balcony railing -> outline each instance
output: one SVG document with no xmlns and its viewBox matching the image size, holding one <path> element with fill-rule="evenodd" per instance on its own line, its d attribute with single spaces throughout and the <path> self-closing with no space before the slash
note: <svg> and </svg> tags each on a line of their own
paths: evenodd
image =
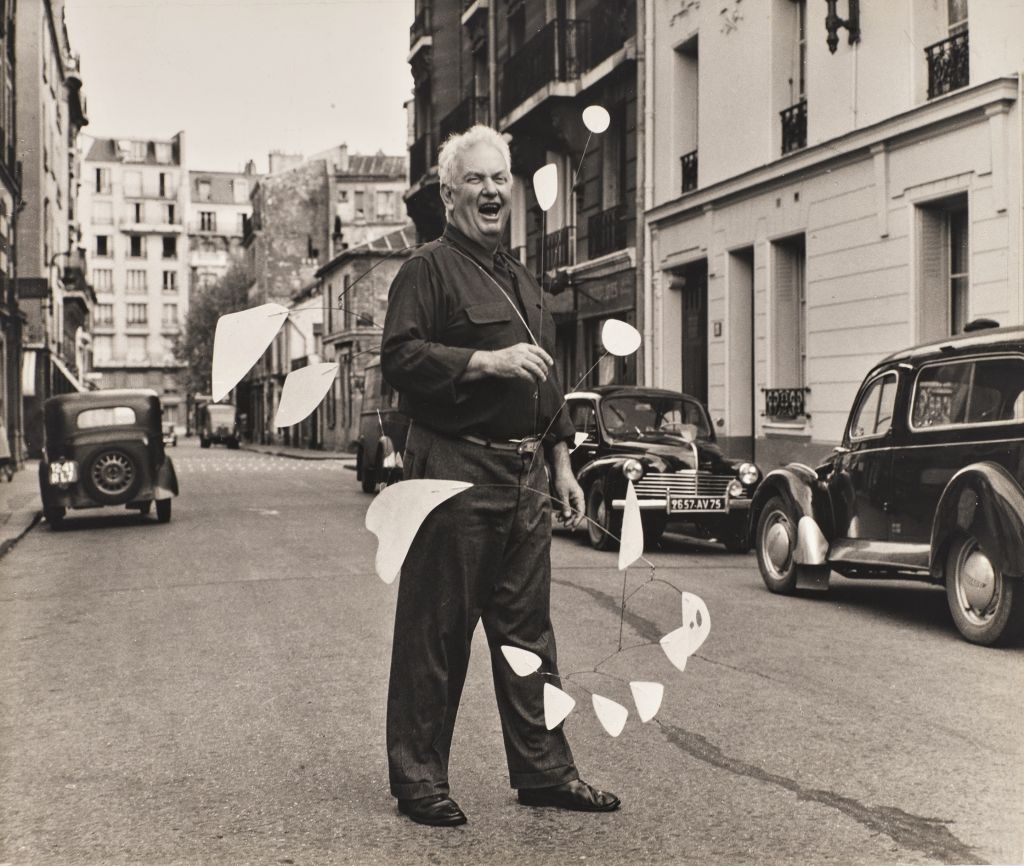
<svg viewBox="0 0 1024 866">
<path fill-rule="evenodd" d="M 464 132 L 476 123 L 489 123 L 489 98 L 471 94 L 466 98 L 451 112 L 442 119 L 439 129 L 441 142 L 445 141 L 451 134 Z"/>
<path fill-rule="evenodd" d="M 410 178 L 411 183 L 415 184 L 427 173 L 434 163 L 433 140 L 431 134 L 427 133 L 416 140 L 409 152 Z"/>
<path fill-rule="evenodd" d="M 430 34 L 431 15 L 430 14 L 430 6 L 425 6 L 421 10 L 415 17 L 414 22 L 410 28 L 410 48 L 414 47 L 420 39 Z"/>
<path fill-rule="evenodd" d="M 681 187 L 683 194 L 697 189 L 698 183 L 698 151 L 696 150 L 686 154 L 681 157 L 682 178 L 682 183 Z"/>
<path fill-rule="evenodd" d="M 586 58 L 588 22 L 581 20 L 556 20 L 550 22 L 505 63 L 503 68 L 502 113 L 507 114 L 538 90 L 550 82 L 575 80 L 587 66 Z"/>
<path fill-rule="evenodd" d="M 625 249 L 627 245 L 627 205 L 619 204 L 591 216 L 588 221 L 588 234 L 587 239 L 588 257 L 592 259 L 619 250 Z"/>
<path fill-rule="evenodd" d="M 782 135 L 782 154 L 784 155 L 807 146 L 807 100 L 802 100 L 796 104 L 780 112 Z"/>
<path fill-rule="evenodd" d="M 762 389 L 765 397 L 765 404 L 764 415 L 773 420 L 796 420 L 810 417 L 806 410 L 805 395 L 810 392 L 810 388 L 801 387 L 799 388 L 776 388 Z"/>
<path fill-rule="evenodd" d="M 541 267 L 547 272 L 573 264 L 571 237 L 569 226 L 546 234 L 542 242 L 539 236 L 532 237 L 526 250 L 527 256 L 526 267 L 540 278 L 542 274 Z M 543 247 L 543 262 L 541 258 L 541 251 Z"/>
<path fill-rule="evenodd" d="M 931 99 L 969 85 L 969 32 L 965 30 L 924 49 L 928 64 L 928 98 Z"/>
<path fill-rule="evenodd" d="M 589 24 L 589 54 L 586 68 L 592 68 L 624 46 L 628 38 L 636 34 L 636 7 L 635 0 L 624 2 L 595 4 Z"/>
</svg>

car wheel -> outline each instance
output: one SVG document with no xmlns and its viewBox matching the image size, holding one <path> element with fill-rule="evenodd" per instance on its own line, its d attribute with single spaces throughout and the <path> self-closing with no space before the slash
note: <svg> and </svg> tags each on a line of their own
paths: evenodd
<svg viewBox="0 0 1024 866">
<path fill-rule="evenodd" d="M 968 535 L 960 538 L 952 544 L 947 555 L 945 577 L 947 601 L 956 627 L 964 638 L 973 643 L 986 646 L 1008 643 L 1020 637 L 1024 627 L 1024 588 L 1018 580 L 1005 577 L 973 536 Z"/>
<path fill-rule="evenodd" d="M 209 448 L 211 444 L 209 440 L 201 438 L 200 441 L 200 447 L 204 449 Z"/>
<path fill-rule="evenodd" d="M 728 552 L 736 554 L 745 554 L 750 550 L 750 546 L 746 522 L 739 520 L 729 520 L 717 534 L 718 540 L 722 542 Z"/>
<path fill-rule="evenodd" d="M 619 542 L 617 537 L 621 527 L 621 515 L 617 515 L 606 503 L 603 482 L 599 480 L 593 483 L 588 490 L 586 503 L 587 531 L 588 540 L 592 547 L 598 550 L 610 550 L 618 547 Z"/>
<path fill-rule="evenodd" d="M 88 462 L 83 477 L 84 486 L 96 501 L 103 504 L 119 504 L 131 500 L 141 485 L 142 478 L 136 458 L 122 448 L 101 448 Z"/>
<path fill-rule="evenodd" d="M 229 450 L 237 450 L 240 446 L 239 440 L 231 439 L 226 443 Z"/>
<path fill-rule="evenodd" d="M 663 514 L 649 513 L 642 513 L 641 518 L 645 547 L 655 544 L 660 540 L 666 529 L 667 523 L 667 516 Z"/>
<path fill-rule="evenodd" d="M 780 497 L 772 497 L 765 506 L 759 517 L 756 535 L 756 552 L 759 568 L 765 584 L 772 593 L 789 594 L 795 592 L 797 577 L 797 565 L 795 560 L 798 522 L 790 507 Z"/>
<path fill-rule="evenodd" d="M 48 525 L 55 531 L 60 530 L 63 526 L 66 510 L 63 506 L 53 506 L 51 507 L 44 507 L 43 512 L 44 517 Z"/>
<path fill-rule="evenodd" d="M 378 484 L 377 475 L 375 468 L 367 466 L 364 458 L 361 463 L 361 488 L 364 493 L 370 494 L 375 493 Z M 363 453 L 360 449 L 360 458 Z"/>
<path fill-rule="evenodd" d="M 157 521 L 160 523 L 167 523 L 171 520 L 172 506 L 172 499 L 156 500 L 156 509 Z"/>
</svg>

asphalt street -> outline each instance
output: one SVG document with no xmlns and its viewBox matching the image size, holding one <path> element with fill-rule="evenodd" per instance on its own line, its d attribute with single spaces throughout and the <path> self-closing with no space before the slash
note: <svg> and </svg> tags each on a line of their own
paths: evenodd
<svg viewBox="0 0 1024 866">
<path fill-rule="evenodd" d="M 647 555 L 657 568 L 630 568 L 620 642 L 621 577 L 613 553 L 599 553 L 564 533 L 555 540 L 552 608 L 566 688 L 578 701 L 565 726 L 583 777 L 622 796 L 623 808 L 612 815 L 593 815 L 521 808 L 508 784 L 485 644 L 479 632 L 452 752 L 451 787 L 470 823 L 454 830 L 419 827 L 398 814 L 388 791 L 384 741 L 384 712 L 396 586 L 386 586 L 373 573 L 375 539 L 362 526 L 369 499 L 340 461 L 306 461 L 182 443 L 172 451 L 182 488 L 170 525 L 115 509 L 73 513 L 61 533 L 37 525 L 0 562 L 0 864 L 477 864 L 1018 863 L 1024 861 L 1024 743 L 1020 723 L 1024 651 L 975 648 L 958 638 L 939 587 L 835 580 L 826 595 L 782 599 L 764 590 L 753 559 L 672 535 Z M 709 640 L 679 673 L 656 642 L 681 624 L 679 589 L 697 593 L 707 602 L 712 624 Z M 665 700 L 655 721 L 639 723 L 626 682 L 632 679 L 664 682 Z M 630 707 L 631 716 L 618 739 L 604 733 L 589 704 L 592 690 Z"/>
</svg>

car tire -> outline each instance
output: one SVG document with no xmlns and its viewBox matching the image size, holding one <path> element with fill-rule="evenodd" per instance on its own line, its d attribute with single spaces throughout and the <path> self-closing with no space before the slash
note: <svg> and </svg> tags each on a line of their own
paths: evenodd
<svg viewBox="0 0 1024 866">
<path fill-rule="evenodd" d="M 200 447 L 204 449 L 208 449 L 211 444 L 208 439 L 200 438 Z"/>
<path fill-rule="evenodd" d="M 757 526 L 755 546 L 758 564 L 762 578 L 769 591 L 779 594 L 791 594 L 796 590 L 798 566 L 795 559 L 798 521 L 790 506 L 781 497 L 773 497 L 766 504 L 760 514 Z"/>
<path fill-rule="evenodd" d="M 591 484 L 587 492 L 586 505 L 586 521 L 588 541 L 593 548 L 602 551 L 616 549 L 619 545 L 618 536 L 621 529 L 621 516 L 607 506 L 606 501 L 603 481 L 597 480 Z"/>
<path fill-rule="evenodd" d="M 158 522 L 164 524 L 168 523 L 171 519 L 172 507 L 173 500 L 170 498 L 156 501 L 156 513 Z"/>
<path fill-rule="evenodd" d="M 115 505 L 131 501 L 142 484 L 143 478 L 141 462 L 137 456 L 120 447 L 101 447 L 85 461 L 85 469 L 82 475 L 82 483 L 89 494 L 96 502 L 106 505 Z"/>
<path fill-rule="evenodd" d="M 371 494 L 375 493 L 378 485 L 377 474 L 375 469 L 367 466 L 363 458 L 361 464 L 361 488 L 364 493 Z M 362 448 L 359 453 L 361 458 L 363 454 Z"/>
<path fill-rule="evenodd" d="M 66 513 L 65 507 L 59 506 L 51 506 L 43 508 L 43 515 L 47 523 L 53 531 L 58 531 L 63 528 L 64 520 Z"/>
<path fill-rule="evenodd" d="M 986 553 L 975 537 L 965 534 L 951 544 L 946 557 L 945 581 L 948 606 L 958 631 L 969 642 L 985 646 L 1003 645 L 1019 640 L 1024 632 L 1024 586 L 1020 580 L 1006 577 Z"/>
<path fill-rule="evenodd" d="M 231 439 L 226 442 L 228 450 L 235 450 L 239 449 L 240 445 L 239 440 Z"/>
<path fill-rule="evenodd" d="M 666 530 L 667 522 L 667 515 L 652 513 L 642 513 L 641 518 L 645 547 L 655 544 L 660 540 Z"/>
</svg>

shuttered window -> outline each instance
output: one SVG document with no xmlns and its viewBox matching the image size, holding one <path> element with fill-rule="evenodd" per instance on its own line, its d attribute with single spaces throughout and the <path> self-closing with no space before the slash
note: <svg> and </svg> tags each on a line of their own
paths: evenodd
<svg viewBox="0 0 1024 866">
<path fill-rule="evenodd" d="M 919 340 L 924 341 L 933 340 L 962 332 L 969 316 L 969 223 L 966 195 L 917 208 L 918 266 L 918 312 Z"/>
<path fill-rule="evenodd" d="M 772 339 L 773 363 L 772 388 L 799 388 L 805 385 L 806 339 L 806 313 L 805 242 L 803 235 L 795 238 L 773 243 L 773 302 L 772 307 L 773 329 Z"/>
</svg>

